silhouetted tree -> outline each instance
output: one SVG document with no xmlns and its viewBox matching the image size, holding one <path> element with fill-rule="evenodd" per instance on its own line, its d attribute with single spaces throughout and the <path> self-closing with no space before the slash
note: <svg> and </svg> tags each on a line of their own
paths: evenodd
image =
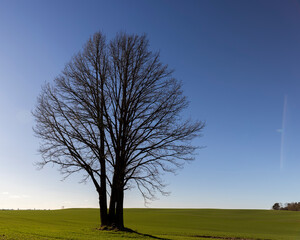
<svg viewBox="0 0 300 240">
<path fill-rule="evenodd" d="M 281 207 L 279 203 L 275 203 L 272 207 L 273 210 L 280 210 Z"/>
<path fill-rule="evenodd" d="M 99 195 L 100 214 L 102 226 L 112 226 L 120 229 L 124 229 L 123 218 L 123 212 L 124 190 L 136 185 L 146 200 L 152 198 L 157 191 L 165 195 L 164 186 L 160 178 L 161 172 L 173 172 L 185 162 L 194 159 L 192 154 L 197 147 L 191 146 L 191 140 L 198 135 L 204 126 L 203 122 L 187 120 L 183 121 L 180 114 L 188 106 L 187 99 L 183 96 L 180 83 L 172 77 L 172 71 L 160 62 L 158 53 L 152 53 L 148 48 L 148 41 L 145 36 L 119 34 L 108 44 L 101 33 L 96 33 L 87 43 L 81 52 L 76 55 L 55 80 L 53 84 L 45 84 L 37 101 L 37 105 L 33 114 L 37 123 L 34 128 L 36 136 L 41 139 L 40 150 L 43 160 L 39 163 L 42 168 L 45 164 L 52 163 L 59 165 L 62 172 L 67 175 L 80 171 L 85 171 L 85 180 L 90 178 L 94 184 Z M 107 210 L 108 202 L 107 192 L 110 192 L 109 212 Z"/>
</svg>

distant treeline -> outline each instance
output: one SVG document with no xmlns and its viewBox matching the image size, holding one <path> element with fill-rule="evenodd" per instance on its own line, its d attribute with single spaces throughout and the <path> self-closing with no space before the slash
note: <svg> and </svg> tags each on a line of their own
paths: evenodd
<svg viewBox="0 0 300 240">
<path fill-rule="evenodd" d="M 293 202 L 291 203 L 285 203 L 284 205 L 280 203 L 275 203 L 272 208 L 274 210 L 283 210 L 296 211 L 300 211 L 300 202 Z"/>
</svg>

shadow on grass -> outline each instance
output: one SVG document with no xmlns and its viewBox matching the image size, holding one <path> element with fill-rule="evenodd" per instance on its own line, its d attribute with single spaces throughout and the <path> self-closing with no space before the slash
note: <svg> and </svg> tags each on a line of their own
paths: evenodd
<svg viewBox="0 0 300 240">
<path fill-rule="evenodd" d="M 163 240 L 172 240 L 167 238 L 162 238 L 158 237 L 148 234 L 141 233 L 133 230 L 129 228 L 125 228 L 121 230 L 119 229 L 113 228 L 109 228 L 106 227 L 98 229 L 99 230 L 109 231 L 120 232 L 127 233 L 131 233 L 141 236 L 150 238 L 154 239 Z"/>
<path fill-rule="evenodd" d="M 130 233 L 134 233 L 141 236 L 146 237 L 152 238 L 154 239 L 165 240 L 169 240 L 171 239 L 157 237 L 149 234 L 146 234 L 140 233 L 131 229 L 127 228 L 126 227 L 123 231 L 129 232 Z"/>
<path fill-rule="evenodd" d="M 271 239 L 262 239 L 258 238 L 258 239 L 257 238 L 253 239 L 254 238 L 249 239 L 251 238 L 235 237 L 219 237 L 215 236 L 199 235 L 194 235 L 191 237 L 203 238 L 212 239 L 233 240 L 269 240 Z"/>
</svg>

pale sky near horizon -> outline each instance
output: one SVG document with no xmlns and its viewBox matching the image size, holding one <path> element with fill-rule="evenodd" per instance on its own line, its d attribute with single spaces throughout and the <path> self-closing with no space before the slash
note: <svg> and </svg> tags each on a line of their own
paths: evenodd
<svg viewBox="0 0 300 240">
<path fill-rule="evenodd" d="M 175 176 L 166 174 L 164 178 L 172 195 L 168 197 L 161 196 L 148 207 L 205 208 L 248 208 L 269 209 L 276 202 L 300 201 L 300 191 L 298 187 L 300 180 L 300 93 L 300 5 L 298 0 L 265 1 L 251 0 L 160 1 L 156 0 L 148 1 L 76 1 L 0 0 L 0 200 L 0 208 L 26 209 L 31 208 L 51 209 L 77 207 L 98 207 L 97 195 L 91 182 L 80 184 L 80 173 L 63 181 L 56 167 L 49 166 L 39 171 L 33 164 L 41 158 L 37 153 L 39 141 L 33 135 L 32 127 L 34 123 L 31 114 L 44 82 L 52 82 L 72 56 L 77 53 L 92 34 L 100 30 L 110 39 L 119 31 L 141 34 L 147 33 L 152 51 L 161 51 L 161 60 L 175 70 L 174 76 L 183 83 L 184 94 L 189 98 L 190 105 L 185 114 L 189 117 L 206 121 L 207 125 L 202 136 L 193 143 L 206 148 L 199 150 L 195 161 L 188 165 Z M 143 199 L 135 189 L 125 194 L 125 207 L 144 207 Z"/>
</svg>

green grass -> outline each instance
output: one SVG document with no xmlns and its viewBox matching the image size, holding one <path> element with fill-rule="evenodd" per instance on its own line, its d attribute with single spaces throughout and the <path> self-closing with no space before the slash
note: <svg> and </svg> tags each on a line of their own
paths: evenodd
<svg viewBox="0 0 300 240">
<path fill-rule="evenodd" d="M 96 209 L 67 209 L 63 210 L 40 211 L 38 210 L 0 211 L 0 240 L 31 240 L 66 239 L 70 240 L 127 239 L 155 239 L 159 238 L 168 239 L 181 239 L 196 240 L 208 239 L 201 236 L 208 236 L 247 239 L 263 239 L 286 240 L 300 239 L 300 212 L 261 210 L 227 210 L 205 209 L 125 209 L 125 225 L 139 233 L 130 233 L 102 231 L 96 230 L 99 225 L 99 211 Z"/>
</svg>

